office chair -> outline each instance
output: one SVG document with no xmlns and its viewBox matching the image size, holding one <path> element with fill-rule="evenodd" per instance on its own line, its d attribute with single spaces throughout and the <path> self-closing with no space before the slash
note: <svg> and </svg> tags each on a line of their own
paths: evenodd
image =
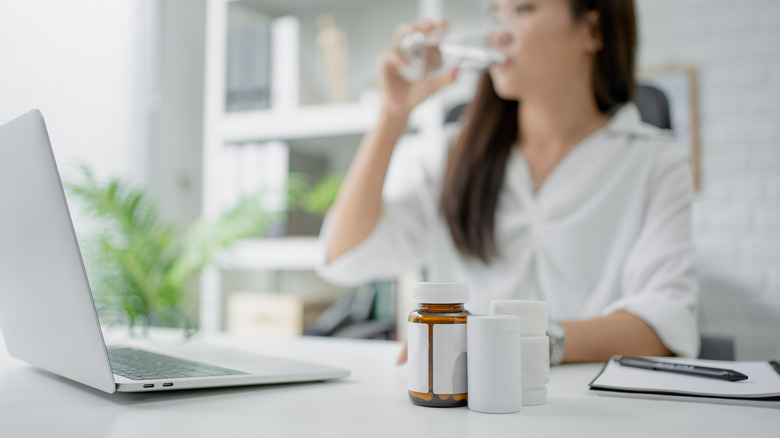
<svg viewBox="0 0 780 438">
<path fill-rule="evenodd" d="M 635 89 L 634 94 L 634 101 L 639 110 L 641 117 L 643 121 L 659 128 L 670 130 L 672 129 L 669 101 L 663 91 L 651 85 L 645 84 L 638 84 Z"/>
<path fill-rule="evenodd" d="M 393 339 L 395 335 L 394 313 L 390 315 L 387 308 L 379 309 L 388 305 L 379 298 L 380 294 L 390 294 L 394 296 L 394 285 L 382 281 L 363 284 L 352 294 L 342 297 L 318 316 L 312 326 L 303 331 L 306 336 L 324 336 L 367 339 Z"/>
<path fill-rule="evenodd" d="M 703 359 L 722 360 L 736 360 L 735 347 L 735 342 L 733 338 L 711 336 L 707 335 L 701 335 L 701 344 L 699 358 Z"/>
</svg>

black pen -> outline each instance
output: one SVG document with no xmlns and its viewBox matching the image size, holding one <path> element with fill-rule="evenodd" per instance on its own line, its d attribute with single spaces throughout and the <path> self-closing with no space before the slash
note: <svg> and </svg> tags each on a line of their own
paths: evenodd
<svg viewBox="0 0 780 438">
<path fill-rule="evenodd" d="M 663 371 L 702 377 L 712 378 L 731 381 L 739 381 L 749 379 L 746 375 L 733 370 L 707 367 L 698 366 L 676 363 L 663 362 L 633 357 L 618 356 L 613 359 L 624 366 L 657 371 Z"/>
</svg>

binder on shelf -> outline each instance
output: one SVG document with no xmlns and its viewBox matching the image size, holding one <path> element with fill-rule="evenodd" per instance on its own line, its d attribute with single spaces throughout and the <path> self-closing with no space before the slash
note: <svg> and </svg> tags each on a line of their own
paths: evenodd
<svg viewBox="0 0 780 438">
<path fill-rule="evenodd" d="M 651 358 L 659 361 L 714 368 L 722 368 L 736 371 L 747 375 L 748 379 L 740 381 L 732 381 L 623 366 L 613 358 L 607 362 L 594 380 L 589 384 L 590 389 L 601 395 L 623 396 L 644 398 L 671 399 L 730 404 L 745 404 L 780 408 L 780 363 L 773 361 L 719 361 L 699 359 L 665 358 Z"/>
<path fill-rule="evenodd" d="M 225 88 L 226 86 L 225 107 L 227 112 L 263 109 L 271 108 L 271 45 L 272 19 L 251 7 L 238 2 L 230 3 L 227 34 Z"/>
<path fill-rule="evenodd" d="M 239 200 L 246 196 L 261 195 L 262 206 L 267 212 L 279 214 L 279 219 L 272 222 L 266 232 L 266 237 L 279 237 L 286 234 L 286 220 L 284 216 L 287 209 L 286 200 L 287 194 L 286 190 L 289 177 L 289 171 L 290 151 L 287 143 L 279 141 L 269 141 L 238 144 L 228 144 L 223 147 L 221 209 L 226 210 L 233 207 Z"/>
</svg>

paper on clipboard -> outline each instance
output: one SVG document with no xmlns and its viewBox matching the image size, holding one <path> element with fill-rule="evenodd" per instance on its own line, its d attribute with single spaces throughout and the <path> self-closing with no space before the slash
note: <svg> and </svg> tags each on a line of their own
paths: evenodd
<svg viewBox="0 0 780 438">
<path fill-rule="evenodd" d="M 747 375 L 747 380 L 734 382 L 660 371 L 649 370 L 622 366 L 614 360 L 608 361 L 600 373 L 589 385 L 592 390 L 641 394 L 674 395 L 753 400 L 780 401 L 780 375 L 770 363 L 765 361 L 757 362 L 737 361 L 739 362 L 670 358 L 649 358 L 661 361 L 735 370 Z"/>
</svg>

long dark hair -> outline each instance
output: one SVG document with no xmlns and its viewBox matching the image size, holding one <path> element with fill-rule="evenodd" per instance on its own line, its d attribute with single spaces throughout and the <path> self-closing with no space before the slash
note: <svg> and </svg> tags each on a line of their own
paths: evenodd
<svg viewBox="0 0 780 438">
<path fill-rule="evenodd" d="M 465 112 L 462 132 L 448 159 L 440 202 L 440 210 L 449 227 L 454 242 L 459 251 L 488 263 L 497 253 L 494 231 L 496 209 L 500 191 L 504 182 L 506 166 L 512 147 L 519 134 L 518 117 L 519 105 L 517 101 L 505 100 L 496 95 L 490 75 L 486 73 L 481 76 L 475 96 Z M 570 0 L 574 19 L 583 20 L 588 12 L 597 11 L 599 16 L 598 25 L 603 47 L 596 54 L 593 69 L 593 91 L 598 110 L 605 114 L 616 106 L 631 100 L 634 88 L 634 67 L 637 37 L 634 5 L 633 0 Z"/>
</svg>

